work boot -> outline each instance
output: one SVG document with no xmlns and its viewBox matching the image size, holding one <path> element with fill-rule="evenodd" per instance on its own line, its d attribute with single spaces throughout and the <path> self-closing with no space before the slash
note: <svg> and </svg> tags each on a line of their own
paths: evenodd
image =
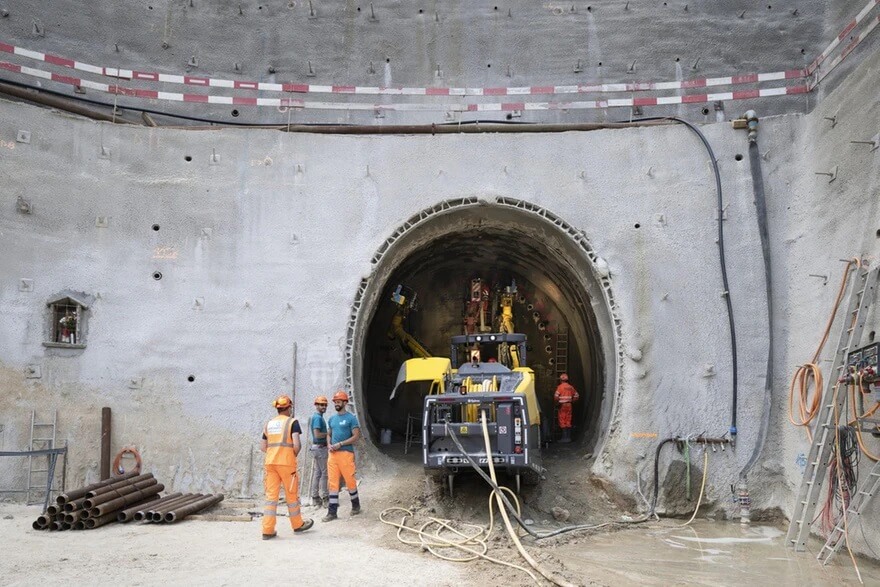
<svg viewBox="0 0 880 587">
<path fill-rule="evenodd" d="M 327 496 L 323 496 L 325 497 L 321 498 L 321 504 L 323 508 L 329 508 L 329 497 Z"/>
<path fill-rule="evenodd" d="M 269 540 L 274 538 L 277 536 L 277 532 L 273 532 L 272 534 L 262 534 L 262 539 L 265 540 Z"/>
<path fill-rule="evenodd" d="M 304 532 L 308 530 L 314 525 L 314 521 L 311 519 L 306 519 L 301 527 L 295 529 L 294 531 L 295 533 L 299 533 Z"/>
<path fill-rule="evenodd" d="M 315 507 L 319 507 L 322 505 L 322 501 L 320 497 L 321 496 L 312 496 L 311 499 L 311 505 Z"/>
<path fill-rule="evenodd" d="M 359 515 L 362 511 L 360 506 L 359 504 L 357 505 L 352 505 L 351 514 L 352 516 Z"/>
<path fill-rule="evenodd" d="M 570 429 L 566 428 L 562 428 L 562 435 L 560 441 L 560 443 L 570 443 L 571 441 L 570 433 Z"/>
<path fill-rule="evenodd" d="M 322 518 L 322 522 L 329 522 L 337 519 L 337 515 L 338 514 L 329 512 Z"/>
</svg>

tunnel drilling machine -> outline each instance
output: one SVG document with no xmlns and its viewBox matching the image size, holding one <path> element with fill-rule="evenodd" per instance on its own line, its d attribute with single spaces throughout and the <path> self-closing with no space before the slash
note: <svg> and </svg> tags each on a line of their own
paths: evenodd
<svg viewBox="0 0 880 587">
<path fill-rule="evenodd" d="M 465 334 L 451 337 L 450 357 L 420 357 L 405 361 L 400 368 L 391 400 L 399 393 L 408 393 L 407 384 L 419 384 L 408 389 L 428 389 L 421 416 L 423 465 L 429 475 L 446 477 L 449 492 L 452 496 L 455 475 L 475 466 L 486 469 L 490 458 L 495 468 L 515 477 L 516 489 L 520 491 L 522 480 L 536 484 L 543 474 L 541 463 L 541 416 L 535 389 L 534 371 L 526 366 L 527 335 L 514 332 L 512 306 L 516 291 L 515 283 L 505 288 L 500 297 L 501 313 L 495 331 L 479 332 L 479 325 L 486 323 L 486 318 L 479 315 L 488 309 L 482 285 L 473 282 L 471 288 L 471 297 L 466 304 L 464 326 Z M 488 451 L 483 434 L 482 413 L 486 414 L 489 443 Z"/>
</svg>

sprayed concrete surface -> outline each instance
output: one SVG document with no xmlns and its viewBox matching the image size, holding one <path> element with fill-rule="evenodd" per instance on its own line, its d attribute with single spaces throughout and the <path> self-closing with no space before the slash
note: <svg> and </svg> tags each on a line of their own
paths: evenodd
<svg viewBox="0 0 880 587">
<path fill-rule="evenodd" d="M 228 129 L 197 132 L 100 124 L 20 104 L 2 103 L 0 175 L 4 212 L 0 218 L 0 404 L 2 449 L 25 448 L 31 410 L 59 411 L 59 439 L 71 443 L 68 487 L 96 479 L 102 405 L 114 409 L 113 449 L 135 443 L 156 475 L 173 490 L 252 495 L 260 493 L 259 461 L 254 447 L 273 395 L 296 388 L 296 413 L 307 415 L 312 396 L 334 390 L 346 381 L 349 334 L 371 318 L 353 304 L 361 282 L 375 277 L 372 259 L 396 230 L 423 210 L 454 198 L 473 198 L 475 207 L 498 205 L 498 197 L 524 200 L 556 214 L 580 232 L 598 256 L 589 269 L 600 276 L 603 263 L 617 311 L 603 298 L 593 300 L 615 323 L 601 334 L 615 366 L 600 393 L 611 414 L 591 462 L 580 461 L 580 475 L 601 474 L 633 500 L 651 478 L 657 439 L 703 432 L 720 436 L 729 427 L 732 371 L 717 256 L 714 181 L 700 142 L 683 127 L 641 128 L 584 133 L 361 137 L 320 136 Z M 877 262 L 880 171 L 876 153 L 850 141 L 870 139 L 880 123 L 876 89 L 880 73 L 880 54 L 874 53 L 812 113 L 764 119 L 759 138 L 768 198 L 777 332 L 768 441 L 750 479 L 753 507 L 790 513 L 808 447 L 801 431 L 788 425 L 786 397 L 791 370 L 812 352 L 832 301 L 840 259 L 860 255 Z M 715 123 L 703 127 L 721 168 L 726 207 L 724 226 L 739 347 L 739 435 L 736 449 L 711 456 L 707 501 L 725 515 L 736 515 L 729 491 L 753 452 L 760 447 L 768 340 L 762 265 L 748 164 L 745 133 Z M 86 349 L 46 348 L 47 300 L 68 288 L 93 295 Z M 364 473 L 378 478 L 393 468 L 393 462 L 364 447 Z M 660 458 L 662 487 L 682 486 L 683 477 L 669 474 L 683 459 L 670 451 Z M 8 460 L 0 463 L 0 478 L 19 489 L 25 484 L 26 467 Z M 660 511 L 684 512 L 663 490 Z M 30 215 L 18 212 L 18 197 L 32 204 Z M 880 318 L 874 310 L 868 327 L 875 332 Z M 29 142 L 16 141 L 20 129 L 30 132 Z M 834 183 L 821 174 L 838 167 Z"/>
<path fill-rule="evenodd" d="M 108 67 L 253 81 L 372 86 L 489 87 L 663 81 L 791 70 L 806 67 L 866 3 L 862 0 L 800 0 L 796 5 L 746 0 L 691 0 L 683 2 L 600 0 L 489 3 L 431 0 L 416 3 L 397 0 L 358 2 L 350 0 L 238 2 L 154 0 L 121 12 L 114 2 L 93 2 L 86 7 L 74 0 L 53 1 L 51 11 L 39 0 L 19 0 L 9 5 L 0 23 L 2 41 Z M 305 122 L 387 124 L 444 122 L 444 113 L 388 112 L 377 118 L 373 111 L 278 111 L 274 108 L 236 107 L 210 104 L 155 103 L 89 91 L 89 98 L 216 120 L 277 124 Z M 760 107 L 765 115 L 806 111 L 816 104 L 812 97 L 792 96 L 767 100 L 717 104 L 647 107 L 646 115 L 684 115 L 695 121 L 728 120 L 746 108 Z M 554 110 L 522 113 L 522 121 L 616 120 L 632 115 L 629 107 L 589 111 Z M 464 119 L 504 120 L 507 111 L 460 115 Z M 343 95 L 341 100 L 388 104 L 387 97 Z M 71 94 L 73 88 L 44 81 L 45 86 Z M 32 85 L 36 80 L 6 72 L 7 77 Z M 329 94 L 317 99 L 337 102 L 340 96 Z M 179 86 L 164 84 L 164 91 L 179 91 Z M 854 63 L 847 62 L 839 69 L 848 71 Z M 837 76 L 824 82 L 832 88 Z"/>
</svg>

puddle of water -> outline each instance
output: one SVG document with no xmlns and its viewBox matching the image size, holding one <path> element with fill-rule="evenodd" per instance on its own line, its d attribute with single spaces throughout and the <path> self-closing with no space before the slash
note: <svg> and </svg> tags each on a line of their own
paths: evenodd
<svg viewBox="0 0 880 587">
<path fill-rule="evenodd" d="M 774 526 L 758 526 L 743 527 L 736 523 L 724 522 L 698 521 L 687 527 L 674 526 L 665 520 L 661 528 L 638 527 L 619 532 L 592 536 L 575 544 L 560 545 L 554 554 L 565 561 L 566 567 L 582 574 L 584 580 L 590 579 L 606 585 L 632 584 L 645 585 L 774 585 L 774 587 L 812 585 L 860 585 L 846 551 L 841 551 L 826 568 L 814 558 L 822 544 L 818 540 L 810 543 L 810 552 L 796 553 L 784 546 L 784 531 Z M 880 585 L 880 566 L 876 562 L 859 558 L 858 563 L 865 585 Z"/>
</svg>

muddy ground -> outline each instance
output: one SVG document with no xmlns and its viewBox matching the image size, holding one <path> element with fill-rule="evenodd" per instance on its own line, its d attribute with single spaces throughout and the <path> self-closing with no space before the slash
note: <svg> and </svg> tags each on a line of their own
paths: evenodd
<svg viewBox="0 0 880 587">
<path fill-rule="evenodd" d="M 454 499 L 442 485 L 427 480 L 417 462 L 407 462 L 385 477 L 365 471 L 360 485 L 364 514 L 351 518 L 346 494 L 341 497 L 340 520 L 328 523 L 317 521 L 325 511 L 305 506 L 303 515 L 316 518 L 316 526 L 305 534 L 293 535 L 285 518 L 279 518 L 279 538 L 262 542 L 259 517 L 248 513 L 260 511 L 260 500 L 230 498 L 204 516 L 172 525 L 115 524 L 88 531 L 43 532 L 30 529 L 40 507 L 0 503 L 0 536 L 4 537 L 0 565 L 0 585 L 32 585 L 61 580 L 68 584 L 119 585 L 187 584 L 192 585 L 234 585 L 283 581 L 365 586 L 404 585 L 460 586 L 471 585 L 548 585 L 546 580 L 535 581 L 522 571 L 486 561 L 449 563 L 398 539 L 396 529 L 379 521 L 380 513 L 389 508 L 406 508 L 414 514 L 407 525 L 418 526 L 434 517 L 453 520 L 465 534 L 474 530 L 463 523 L 486 525 L 489 519 L 486 485 L 475 477 L 463 476 L 456 479 Z M 755 526 L 743 530 L 737 523 L 708 521 L 701 516 L 693 526 L 680 527 L 684 520 L 671 519 L 641 524 L 616 524 L 594 530 L 574 532 L 547 539 L 521 538 L 525 549 L 544 567 L 576 585 L 725 585 L 758 584 L 857 584 L 852 566 L 845 554 L 824 570 L 809 553 L 796 554 L 783 548 L 779 526 Z M 523 488 L 523 516 L 536 531 L 547 531 L 568 525 L 618 522 L 625 516 L 636 518 L 635 505 L 605 491 L 602 481 L 583 477 L 589 461 L 572 453 L 552 456 L 551 474 L 539 486 Z M 488 541 L 488 556 L 527 567 L 497 519 L 495 529 Z M 866 584 L 880 584 L 880 569 L 870 561 L 858 560 Z M 385 517 L 399 521 L 404 513 L 393 509 Z M 566 522 L 554 519 L 553 507 L 559 517 L 570 516 Z"/>
</svg>

